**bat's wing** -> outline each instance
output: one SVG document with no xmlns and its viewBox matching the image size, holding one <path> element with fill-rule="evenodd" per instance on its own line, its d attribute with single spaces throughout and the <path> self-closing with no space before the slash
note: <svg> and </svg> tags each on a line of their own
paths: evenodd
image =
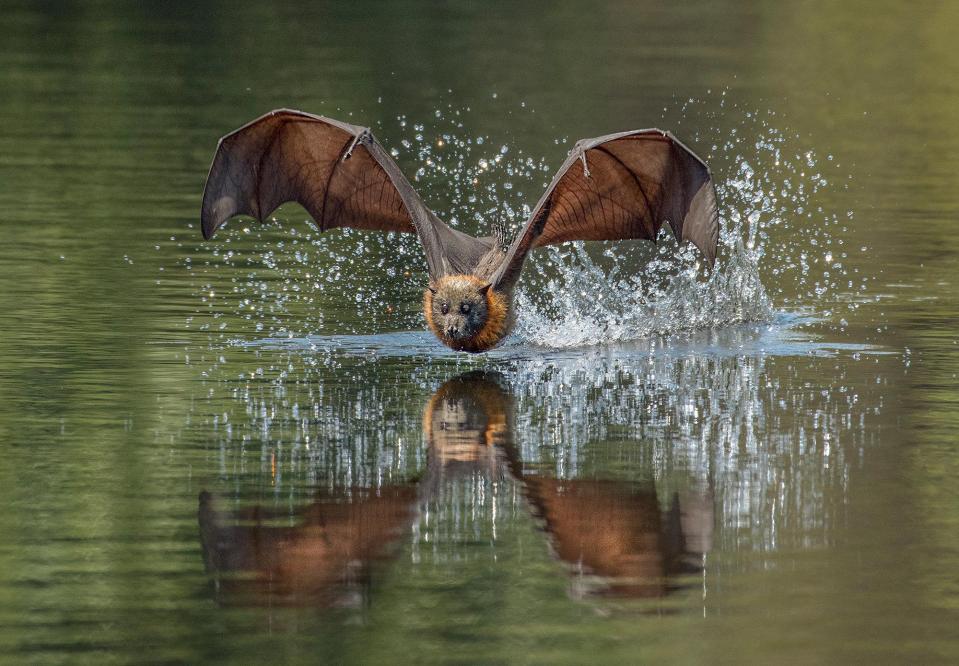
<svg viewBox="0 0 959 666">
<path fill-rule="evenodd" d="M 714 263 L 719 226 L 715 191 L 707 165 L 671 134 L 657 129 L 646 129 L 603 136 L 578 142 L 538 203 L 526 225 L 509 249 L 505 260 L 493 278 L 494 286 L 511 286 L 518 280 L 526 254 L 533 248 L 574 240 L 654 239 L 664 222 L 668 222 L 678 240 L 691 241 L 701 250 L 710 264 Z"/>
<path fill-rule="evenodd" d="M 201 216 L 203 236 L 209 239 L 227 220 L 236 215 L 248 215 L 262 221 L 284 202 L 295 201 L 305 208 L 322 231 L 339 227 L 416 233 L 424 248 L 430 275 L 435 278 L 451 272 L 467 272 L 490 246 L 490 241 L 479 240 L 448 227 L 425 205 L 386 150 L 375 140 L 369 129 L 297 111 L 282 109 L 268 113 L 220 139 L 210 170 L 204 193 Z"/>
</svg>

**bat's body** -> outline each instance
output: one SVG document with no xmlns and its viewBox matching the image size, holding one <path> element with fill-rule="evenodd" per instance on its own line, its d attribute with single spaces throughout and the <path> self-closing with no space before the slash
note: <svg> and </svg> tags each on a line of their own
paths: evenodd
<svg viewBox="0 0 959 666">
<path fill-rule="evenodd" d="M 654 239 L 662 225 L 668 222 L 678 239 L 692 241 L 712 264 L 718 235 L 718 216 L 714 189 L 707 166 L 671 134 L 655 129 L 618 133 L 578 142 L 533 211 L 528 222 L 506 250 L 495 237 L 476 238 L 447 226 L 425 205 L 384 148 L 373 137 L 368 129 L 296 111 L 276 110 L 221 138 L 206 184 L 201 214 L 203 235 L 208 238 L 233 215 L 246 214 L 262 220 L 283 203 L 294 200 L 304 206 L 322 231 L 338 227 L 416 233 L 423 245 L 430 280 L 424 295 L 424 314 L 429 327 L 443 343 L 459 351 L 482 352 L 499 344 L 516 323 L 513 296 L 526 257 L 533 248 L 574 240 Z"/>
</svg>

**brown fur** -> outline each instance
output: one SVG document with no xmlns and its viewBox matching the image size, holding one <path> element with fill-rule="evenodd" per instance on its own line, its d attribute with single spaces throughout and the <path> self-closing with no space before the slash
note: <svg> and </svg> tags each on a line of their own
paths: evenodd
<svg viewBox="0 0 959 666">
<path fill-rule="evenodd" d="M 424 313 L 428 327 L 444 344 L 458 351 L 479 352 L 488 350 L 499 344 L 510 331 L 511 325 L 509 307 L 509 296 L 490 288 L 486 293 L 487 318 L 482 328 L 472 337 L 461 339 L 448 338 L 433 319 L 433 290 L 427 289 L 424 293 Z M 436 288 L 441 289 L 446 281 L 457 279 L 471 282 L 479 289 L 488 283 L 473 275 L 449 275 L 437 281 Z"/>
</svg>

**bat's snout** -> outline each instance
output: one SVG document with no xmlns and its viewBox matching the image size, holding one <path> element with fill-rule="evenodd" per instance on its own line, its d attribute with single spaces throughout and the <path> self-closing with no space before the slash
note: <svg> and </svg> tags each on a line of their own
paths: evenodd
<svg viewBox="0 0 959 666">
<path fill-rule="evenodd" d="M 453 325 L 447 326 L 446 334 L 448 338 L 454 339 L 458 339 L 460 336 L 460 329 Z"/>
</svg>

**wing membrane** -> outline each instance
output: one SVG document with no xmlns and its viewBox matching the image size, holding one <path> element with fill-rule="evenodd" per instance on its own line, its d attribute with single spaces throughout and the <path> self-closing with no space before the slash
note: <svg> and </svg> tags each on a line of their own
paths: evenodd
<svg viewBox="0 0 959 666">
<path fill-rule="evenodd" d="M 526 255 L 532 248 L 574 240 L 655 239 L 663 224 L 668 223 L 678 239 L 694 243 L 710 263 L 714 263 L 718 231 L 718 215 L 715 192 L 707 166 L 696 155 L 669 133 L 651 129 L 614 134 L 578 142 L 536 206 L 527 224 L 512 245 L 503 266 L 494 279 L 497 284 L 516 283 Z"/>
<path fill-rule="evenodd" d="M 202 230 L 205 238 L 211 238 L 224 223 L 235 215 L 248 215 L 262 221 L 284 202 L 295 201 L 306 209 L 322 231 L 342 227 L 418 234 L 423 245 L 431 277 L 438 277 L 453 271 L 464 272 L 490 244 L 449 228 L 423 202 L 387 152 L 365 128 L 297 111 L 282 109 L 269 113 L 221 138 L 206 183 L 201 212 Z"/>
</svg>

